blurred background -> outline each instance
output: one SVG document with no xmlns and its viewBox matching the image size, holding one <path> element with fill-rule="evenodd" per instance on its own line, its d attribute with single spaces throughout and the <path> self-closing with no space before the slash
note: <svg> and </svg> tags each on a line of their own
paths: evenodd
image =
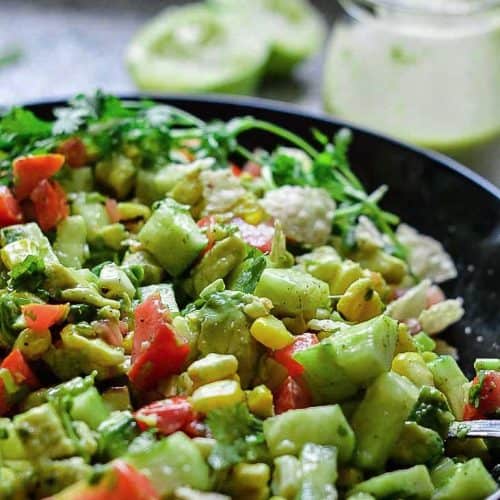
<svg viewBox="0 0 500 500">
<path fill-rule="evenodd" d="M 0 0 L 0 104 L 22 103 L 47 97 L 64 97 L 101 88 L 108 92 L 132 93 L 138 91 L 124 66 L 124 51 L 136 31 L 147 21 L 167 6 L 195 3 L 187 0 Z M 318 54 L 298 68 L 292 78 L 265 82 L 256 93 L 263 97 L 290 101 L 317 110 L 321 109 L 321 85 L 322 53 Z M 329 27 L 342 10 L 335 0 L 316 0 L 312 2 L 319 10 Z"/>
<path fill-rule="evenodd" d="M 221 40 L 220 33 L 203 16 L 201 21 L 189 14 L 186 21 L 169 23 L 170 15 L 150 23 L 163 8 L 196 2 L 173 0 L 0 0 L 0 105 L 13 105 L 51 97 L 65 97 L 99 88 L 111 93 L 131 94 L 139 90 L 158 93 L 173 91 L 204 92 L 233 92 L 290 102 L 309 110 L 325 111 L 333 115 L 451 155 L 500 186 L 500 7 L 500 0 L 440 0 L 341 0 L 343 8 L 334 0 L 204 0 L 216 4 L 219 12 L 236 11 L 234 19 L 230 17 Z M 249 70 L 253 79 L 250 85 L 228 85 L 223 79 L 215 84 L 208 82 L 230 70 L 237 71 L 241 65 L 240 75 Z M 256 69 L 264 37 L 270 58 Z M 283 71 L 283 53 L 294 60 Z M 203 29 L 197 31 L 187 25 L 199 22 Z"/>
</svg>

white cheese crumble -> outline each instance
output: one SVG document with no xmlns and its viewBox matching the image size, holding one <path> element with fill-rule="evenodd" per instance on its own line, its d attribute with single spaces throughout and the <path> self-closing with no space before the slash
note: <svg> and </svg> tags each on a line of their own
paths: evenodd
<svg viewBox="0 0 500 500">
<path fill-rule="evenodd" d="M 335 208 L 335 203 L 324 189 L 319 188 L 292 186 L 285 186 L 269 191 L 262 200 L 262 204 L 267 213 L 281 222 L 285 234 L 288 238 L 297 242 L 318 246 L 326 243 L 331 233 L 332 220 Z"/>
</svg>

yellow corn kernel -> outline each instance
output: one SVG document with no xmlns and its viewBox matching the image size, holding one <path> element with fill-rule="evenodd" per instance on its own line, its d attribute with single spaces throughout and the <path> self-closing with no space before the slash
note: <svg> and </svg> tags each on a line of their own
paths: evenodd
<svg viewBox="0 0 500 500">
<path fill-rule="evenodd" d="M 434 386 L 434 379 L 432 373 L 427 366 L 423 358 L 419 353 L 411 352 L 407 352 L 396 355 L 392 363 L 392 370 L 400 375 L 407 377 L 411 381 L 418 387 L 426 385 L 430 386 Z"/>
<path fill-rule="evenodd" d="M 359 322 L 368 320 L 382 313 L 384 306 L 378 294 L 374 289 L 370 278 L 362 278 L 351 284 L 337 304 L 337 310 L 349 321 Z"/>
<path fill-rule="evenodd" d="M 271 315 L 262 317 L 256 319 L 251 326 L 250 331 L 253 337 L 259 342 L 269 348 L 274 350 L 283 348 L 293 343 L 294 339 L 293 335 L 289 332 L 282 321 Z"/>
<path fill-rule="evenodd" d="M 396 347 L 396 354 L 407 352 L 417 352 L 417 347 L 407 325 L 403 323 L 398 323 L 398 337 Z"/>
<path fill-rule="evenodd" d="M 390 287 L 387 284 L 383 277 L 380 273 L 365 269 L 363 271 L 363 275 L 371 280 L 374 289 L 379 295 L 383 300 L 387 297 L 390 291 Z"/>
<path fill-rule="evenodd" d="M 338 264 L 338 268 L 334 276 L 329 283 L 331 295 L 339 295 L 344 293 L 352 283 L 361 278 L 363 274 L 360 264 L 350 260 L 346 260 Z"/>
<path fill-rule="evenodd" d="M 261 208 L 257 206 L 254 210 L 249 210 L 245 212 L 242 216 L 245 221 L 246 222 L 253 225 L 257 225 L 257 224 L 261 223 L 266 215 L 262 208 Z"/>
<path fill-rule="evenodd" d="M 191 402 L 195 410 L 203 413 L 207 413 L 214 409 L 223 407 L 232 406 L 244 400 L 245 395 L 238 382 L 234 380 L 221 380 L 201 386 L 194 391 L 191 397 Z"/>
<path fill-rule="evenodd" d="M 253 464 L 245 463 L 239 463 L 233 468 L 230 488 L 233 498 L 251 498 L 254 500 L 263 500 L 269 498 L 269 492 L 268 483 L 270 479 L 270 469 L 268 465 L 263 463 L 257 463 Z"/>
<path fill-rule="evenodd" d="M 438 358 L 438 356 L 436 353 L 428 351 L 421 353 L 421 355 L 425 362 L 427 363 L 434 360 Z"/>
<path fill-rule="evenodd" d="M 274 415 L 273 400 L 273 395 L 269 388 L 265 385 L 260 385 L 249 391 L 247 391 L 247 403 L 250 411 L 255 415 L 261 418 L 266 418 Z"/>
<path fill-rule="evenodd" d="M 187 371 L 189 376 L 196 385 L 205 384 L 230 377 L 236 374 L 238 367 L 238 361 L 235 355 L 211 353 L 206 356 L 194 362 L 189 366 Z"/>
</svg>

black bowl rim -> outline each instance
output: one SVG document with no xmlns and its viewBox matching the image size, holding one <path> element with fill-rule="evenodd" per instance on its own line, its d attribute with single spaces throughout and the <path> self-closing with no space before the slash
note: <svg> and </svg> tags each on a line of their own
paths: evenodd
<svg viewBox="0 0 500 500">
<path fill-rule="evenodd" d="M 304 119 L 318 120 L 334 126 L 348 128 L 355 132 L 371 135 L 378 139 L 411 151 L 418 155 L 426 157 L 444 168 L 476 185 L 500 202 L 500 189 L 491 182 L 457 161 L 443 154 L 414 145 L 368 127 L 357 125 L 347 120 L 337 118 L 320 111 L 308 111 L 304 106 L 286 102 L 254 97 L 245 97 L 222 94 L 184 94 L 170 93 L 166 94 L 144 93 L 118 93 L 114 94 L 120 99 L 129 100 L 151 99 L 160 102 L 176 101 L 178 103 L 185 103 L 194 102 L 200 104 L 206 103 L 224 106 L 239 106 L 291 115 Z M 39 106 L 48 106 L 53 108 L 64 105 L 71 97 L 63 96 L 51 98 L 43 98 L 13 105 L 26 107 Z"/>
</svg>

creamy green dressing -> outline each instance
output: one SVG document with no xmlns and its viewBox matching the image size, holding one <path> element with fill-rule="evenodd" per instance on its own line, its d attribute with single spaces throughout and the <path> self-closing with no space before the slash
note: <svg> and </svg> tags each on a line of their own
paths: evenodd
<svg viewBox="0 0 500 500">
<path fill-rule="evenodd" d="M 410 29 L 393 16 L 384 20 L 368 21 L 354 25 L 340 25 L 336 27 L 329 44 L 325 73 L 324 99 L 327 110 L 338 116 L 397 136 L 405 140 L 455 156 L 500 184 L 500 21 L 489 29 L 477 29 L 460 32 L 448 29 Z"/>
</svg>

